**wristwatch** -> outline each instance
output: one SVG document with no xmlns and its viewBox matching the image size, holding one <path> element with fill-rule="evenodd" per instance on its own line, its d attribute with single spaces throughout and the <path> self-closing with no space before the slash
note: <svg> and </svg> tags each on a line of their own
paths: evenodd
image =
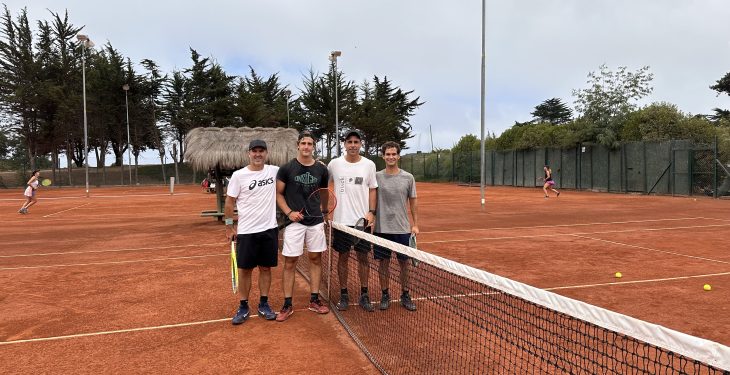
<svg viewBox="0 0 730 375">
<path fill-rule="evenodd" d="M 371 209 L 368 211 L 374 215 L 376 214 L 376 209 Z"/>
<path fill-rule="evenodd" d="M 225 221 L 225 225 L 232 225 L 234 224 L 234 220 L 231 218 L 226 218 Z"/>
</svg>

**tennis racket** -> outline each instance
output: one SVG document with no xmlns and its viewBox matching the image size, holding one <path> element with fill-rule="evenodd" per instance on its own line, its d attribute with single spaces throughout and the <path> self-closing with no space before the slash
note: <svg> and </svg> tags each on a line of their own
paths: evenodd
<svg viewBox="0 0 730 375">
<path fill-rule="evenodd" d="M 356 225 L 352 228 L 358 231 L 367 232 L 366 228 L 367 228 L 368 224 L 367 220 L 365 218 L 361 218 L 354 224 Z M 361 240 L 361 238 L 356 236 L 353 236 L 353 246 L 355 246 L 359 244 Z"/>
<path fill-rule="evenodd" d="M 236 249 L 236 241 L 231 241 L 230 259 L 231 271 L 231 275 L 232 289 L 235 295 L 238 291 L 238 287 L 239 275 L 237 262 Z"/>
<path fill-rule="evenodd" d="M 325 221 L 327 221 L 327 216 L 335 210 L 337 203 L 337 199 L 333 191 L 327 188 L 319 188 L 310 193 L 305 201 L 304 207 L 297 211 L 305 217 L 321 217 Z M 288 216 L 289 215 L 284 215 L 283 221 L 279 225 L 279 229 L 282 229 L 292 223 Z M 323 214 L 325 209 L 328 214 Z"/>
<path fill-rule="evenodd" d="M 50 186 L 52 185 L 52 181 L 49 179 L 44 179 L 40 182 L 42 183 L 40 184 L 46 187 Z"/>
<path fill-rule="evenodd" d="M 409 247 L 416 249 L 417 249 L 417 241 L 416 236 L 415 234 L 411 234 L 409 240 Z M 413 267 L 417 267 L 420 263 L 420 261 L 414 258 L 411 258 L 411 262 Z"/>
</svg>

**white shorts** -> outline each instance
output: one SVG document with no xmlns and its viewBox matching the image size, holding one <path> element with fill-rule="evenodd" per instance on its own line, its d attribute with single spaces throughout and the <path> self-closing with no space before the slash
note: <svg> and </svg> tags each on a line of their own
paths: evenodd
<svg viewBox="0 0 730 375">
<path fill-rule="evenodd" d="M 325 233 L 324 228 L 324 222 L 313 226 L 308 226 L 298 223 L 290 223 L 284 230 L 282 255 L 289 257 L 297 257 L 303 254 L 305 241 L 308 252 L 324 252 L 327 248 Z"/>
</svg>

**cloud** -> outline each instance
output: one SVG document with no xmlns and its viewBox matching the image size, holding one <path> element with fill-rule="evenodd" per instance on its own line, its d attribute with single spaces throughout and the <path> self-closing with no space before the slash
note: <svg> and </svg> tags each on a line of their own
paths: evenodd
<svg viewBox="0 0 730 375">
<path fill-rule="evenodd" d="M 96 3 L 68 0 L 64 3 L 74 24 L 87 26 L 85 30 L 98 44 L 108 41 L 135 62 L 149 57 L 168 71 L 189 67 L 189 46 L 219 61 L 230 74 L 247 74 L 249 64 L 262 74 L 280 73 L 281 81 L 295 88 L 301 87 L 302 75 L 311 68 L 320 72 L 327 69 L 329 51 L 337 49 L 343 52 L 338 64 L 348 78 L 359 83 L 375 75 L 388 77 L 397 85 L 413 91 L 427 102 L 411 121 L 416 134 L 428 134 L 431 125 L 436 147 L 451 147 L 465 133 L 479 134 L 481 41 L 481 4 L 477 1 L 343 1 L 323 0 L 301 1 L 133 1 Z M 730 70 L 730 2 L 722 0 L 646 0 L 642 1 L 524 0 L 506 1 L 488 0 L 486 6 L 487 130 L 499 134 L 517 121 L 529 120 L 533 107 L 548 98 L 557 97 L 572 105 L 571 89 L 585 87 L 586 75 L 605 63 L 611 68 L 624 65 L 633 70 L 648 64 L 654 74 L 654 92 L 647 101 L 669 101 L 685 112 L 708 113 L 715 107 L 730 108 L 728 97 L 718 97 L 708 87 Z M 49 18 L 47 10 L 64 11 L 56 1 L 34 0 L 28 7 L 31 19 Z M 430 137 L 421 136 L 420 146 L 416 136 L 409 144 L 414 149 L 430 150 Z M 12 0 L 6 4 L 16 13 L 24 4 Z"/>
</svg>

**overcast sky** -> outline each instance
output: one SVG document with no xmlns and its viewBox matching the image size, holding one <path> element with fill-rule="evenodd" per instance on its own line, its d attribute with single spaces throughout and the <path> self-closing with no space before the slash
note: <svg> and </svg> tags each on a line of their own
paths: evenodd
<svg viewBox="0 0 730 375">
<path fill-rule="evenodd" d="M 339 66 L 349 80 L 360 81 L 386 76 L 403 89 L 412 90 L 425 102 L 411 121 L 416 136 L 408 142 L 412 150 L 430 151 L 429 125 L 432 129 L 434 147 L 451 148 L 463 134 L 480 134 L 481 1 L 379 0 L 336 1 L 332 0 L 206 1 L 115 1 L 111 2 L 28 0 L 4 2 L 15 15 L 22 6 L 28 9 L 31 20 L 49 19 L 48 10 L 62 12 L 67 9 L 72 23 L 85 26 L 84 31 L 99 45 L 108 41 L 136 63 L 145 57 L 157 61 L 166 72 L 190 66 L 189 46 L 217 60 L 229 74 L 247 75 L 249 65 L 265 76 L 275 73 L 296 92 L 302 85 L 302 76 L 311 68 L 320 72 L 328 70 L 328 55 L 331 50 L 342 50 Z M 549 98 L 558 97 L 573 107 L 572 89 L 584 88 L 587 74 L 605 63 L 612 69 L 624 65 L 633 71 L 647 64 L 654 75 L 654 93 L 644 102 L 665 101 L 676 104 L 683 112 L 707 114 L 715 107 L 730 108 L 730 96 L 718 96 L 708 87 L 730 70 L 730 0 L 487 0 L 486 5 L 486 43 L 487 69 L 486 130 L 499 134 L 516 122 L 530 120 L 533 107 Z"/>
</svg>

